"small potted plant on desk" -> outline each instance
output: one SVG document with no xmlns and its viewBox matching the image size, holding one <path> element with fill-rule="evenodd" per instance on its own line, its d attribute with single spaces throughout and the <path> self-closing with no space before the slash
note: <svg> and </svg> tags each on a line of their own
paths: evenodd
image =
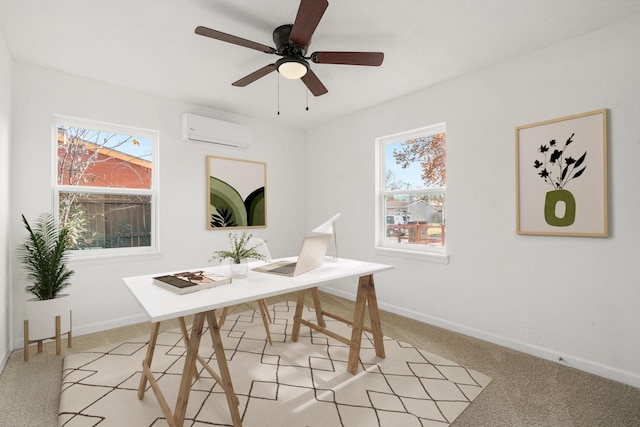
<svg viewBox="0 0 640 427">
<path fill-rule="evenodd" d="M 25 240 L 18 248 L 19 257 L 23 264 L 31 283 L 25 290 L 36 297 L 26 301 L 25 306 L 24 335 L 24 360 L 28 361 L 28 347 L 30 343 L 38 342 L 38 352 L 42 352 L 42 340 L 47 339 L 56 339 L 56 355 L 61 353 L 61 334 L 68 334 L 68 347 L 72 345 L 70 299 L 68 294 L 60 294 L 61 290 L 70 284 L 69 279 L 74 272 L 67 267 L 66 262 L 67 251 L 69 246 L 68 229 L 58 227 L 52 214 L 46 213 L 40 216 L 33 228 L 22 214 L 22 220 L 28 234 Z"/>
<path fill-rule="evenodd" d="M 246 277 L 248 274 L 248 265 L 247 263 L 249 259 L 256 260 L 264 260 L 265 256 L 257 250 L 260 244 L 251 245 L 250 242 L 252 235 L 245 232 L 240 236 L 235 233 L 229 233 L 230 249 L 226 250 L 215 251 L 212 257 L 209 261 L 230 259 L 230 273 L 231 277 L 238 278 Z"/>
</svg>

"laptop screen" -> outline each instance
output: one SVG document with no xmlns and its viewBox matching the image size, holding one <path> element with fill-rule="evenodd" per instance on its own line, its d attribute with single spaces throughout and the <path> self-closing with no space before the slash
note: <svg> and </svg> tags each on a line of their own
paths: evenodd
<svg viewBox="0 0 640 427">
<path fill-rule="evenodd" d="M 255 271 L 291 276 L 296 276 L 314 269 L 322 265 L 326 254 L 327 248 L 331 235 L 314 235 L 305 237 L 302 243 L 296 262 L 288 261 L 278 261 L 254 268 L 252 269 Z"/>
<path fill-rule="evenodd" d="M 315 236 L 309 236 L 304 238 L 300 251 L 294 273 L 294 275 L 298 275 L 316 268 L 322 265 L 331 235 L 319 235 Z"/>
</svg>

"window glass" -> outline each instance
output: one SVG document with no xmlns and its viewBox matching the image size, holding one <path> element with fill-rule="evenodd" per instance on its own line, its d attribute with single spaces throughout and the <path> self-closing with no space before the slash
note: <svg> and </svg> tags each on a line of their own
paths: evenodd
<svg viewBox="0 0 640 427">
<path fill-rule="evenodd" d="M 60 118 L 56 124 L 56 183 L 55 188 L 60 225 L 69 228 L 73 250 L 137 248 L 155 247 L 155 220 L 154 151 L 157 141 L 157 133 L 139 129 L 134 129 L 99 123 Z"/>
<path fill-rule="evenodd" d="M 378 247 L 393 248 L 407 250 L 443 252 L 446 242 L 446 132 L 444 123 L 378 139 L 379 162 L 377 166 L 379 202 L 376 241 Z"/>
</svg>

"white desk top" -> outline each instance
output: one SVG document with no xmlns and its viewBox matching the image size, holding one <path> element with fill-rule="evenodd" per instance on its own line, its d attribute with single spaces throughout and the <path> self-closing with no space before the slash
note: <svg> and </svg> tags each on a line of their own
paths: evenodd
<svg viewBox="0 0 640 427">
<path fill-rule="evenodd" d="M 321 267 L 295 277 L 286 277 L 273 274 L 256 272 L 250 270 L 247 278 L 240 279 L 234 278 L 231 284 L 182 295 L 176 294 L 153 284 L 151 278 L 164 274 L 172 274 L 173 272 L 123 278 L 124 282 L 150 318 L 151 322 L 156 322 L 212 310 L 291 292 L 310 288 L 339 279 L 362 276 L 393 269 L 394 266 L 340 258 L 336 260 L 327 258 Z M 205 272 L 215 272 L 226 274 L 226 266 L 202 268 Z M 250 268 L 263 264 L 264 262 L 250 263 Z"/>
</svg>

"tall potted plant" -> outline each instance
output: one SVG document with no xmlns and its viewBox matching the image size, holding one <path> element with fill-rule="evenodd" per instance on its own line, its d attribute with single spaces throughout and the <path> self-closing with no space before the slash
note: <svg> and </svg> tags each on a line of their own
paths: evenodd
<svg viewBox="0 0 640 427">
<path fill-rule="evenodd" d="M 75 272 L 66 265 L 69 242 L 69 232 L 65 227 L 59 228 L 52 214 L 44 213 L 39 216 L 33 228 L 22 214 L 22 220 L 28 234 L 24 241 L 18 248 L 19 257 L 24 266 L 30 283 L 26 288 L 27 292 L 33 294 L 36 298 L 29 299 L 25 305 L 24 345 L 25 355 L 25 360 L 28 360 L 28 345 L 32 342 L 38 342 L 38 352 L 42 351 L 42 339 L 56 338 L 56 353 L 60 355 L 60 336 L 68 333 L 68 345 L 71 346 L 71 315 L 68 294 L 61 294 L 62 290 L 70 284 L 69 279 Z"/>
</svg>

